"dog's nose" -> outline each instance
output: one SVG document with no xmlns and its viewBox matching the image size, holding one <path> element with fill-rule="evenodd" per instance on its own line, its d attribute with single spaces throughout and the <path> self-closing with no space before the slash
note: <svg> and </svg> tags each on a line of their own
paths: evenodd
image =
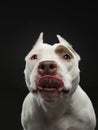
<svg viewBox="0 0 98 130">
<path fill-rule="evenodd" d="M 39 63 L 38 70 L 39 74 L 43 75 L 41 76 L 46 75 L 55 75 L 57 71 L 57 63 L 56 65 L 55 61 L 43 61 Z"/>
</svg>

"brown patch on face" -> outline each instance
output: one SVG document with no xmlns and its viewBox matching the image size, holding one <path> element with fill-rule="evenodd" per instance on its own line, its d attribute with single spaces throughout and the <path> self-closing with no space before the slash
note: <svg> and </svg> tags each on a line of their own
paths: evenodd
<svg viewBox="0 0 98 130">
<path fill-rule="evenodd" d="M 63 57 L 63 56 L 67 54 L 68 56 L 69 54 L 69 60 L 73 58 L 74 58 L 72 54 L 68 48 L 62 45 L 59 45 L 56 49 L 55 51 L 58 55 Z"/>
</svg>

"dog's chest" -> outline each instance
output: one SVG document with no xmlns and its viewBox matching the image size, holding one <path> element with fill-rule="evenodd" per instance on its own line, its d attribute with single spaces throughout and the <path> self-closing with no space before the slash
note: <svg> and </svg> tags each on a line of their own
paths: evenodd
<svg viewBox="0 0 98 130">
<path fill-rule="evenodd" d="M 54 120 L 54 121 L 50 123 L 48 121 L 48 125 L 47 122 L 44 126 L 45 130 L 66 130 L 71 126 L 70 121 L 71 123 L 71 119 L 68 119 L 68 117 L 66 121 L 66 118 L 60 118 L 62 119 L 56 120 L 58 121 Z M 73 122 L 74 121 L 72 121 L 72 122 Z"/>
<path fill-rule="evenodd" d="M 71 115 L 66 114 L 61 117 L 56 116 L 56 117 L 57 118 L 50 118 L 53 116 L 49 116 L 51 117 L 47 119 L 47 116 L 46 118 L 42 118 L 46 120 L 43 120 L 42 125 L 44 128 L 44 130 L 67 130 L 70 126 L 76 122 L 78 122 L 74 119 L 73 118 Z M 54 115 L 55 116 L 54 114 L 51 115 Z M 59 116 L 59 113 L 58 114 Z"/>
</svg>

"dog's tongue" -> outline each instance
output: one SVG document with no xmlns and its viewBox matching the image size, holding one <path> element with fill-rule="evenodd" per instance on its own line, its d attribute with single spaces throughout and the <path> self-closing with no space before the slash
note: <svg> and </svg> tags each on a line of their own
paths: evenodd
<svg viewBox="0 0 98 130">
<path fill-rule="evenodd" d="M 42 90 L 51 91 L 57 90 L 60 91 L 64 88 L 64 84 L 63 83 L 61 79 L 60 81 L 60 79 L 53 76 L 47 75 L 42 77 L 41 77 L 39 81 L 38 82 L 38 89 Z"/>
</svg>

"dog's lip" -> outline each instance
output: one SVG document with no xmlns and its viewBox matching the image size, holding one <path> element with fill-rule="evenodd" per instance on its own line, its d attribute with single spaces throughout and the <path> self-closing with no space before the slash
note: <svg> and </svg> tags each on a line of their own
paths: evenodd
<svg viewBox="0 0 98 130">
<path fill-rule="evenodd" d="M 50 91 L 54 91 L 56 88 L 59 92 L 60 91 L 64 90 L 64 85 L 63 81 L 59 78 L 55 76 L 48 75 L 44 75 L 46 76 L 43 76 L 39 79 L 37 83 L 37 87 L 39 90 Z"/>
</svg>

